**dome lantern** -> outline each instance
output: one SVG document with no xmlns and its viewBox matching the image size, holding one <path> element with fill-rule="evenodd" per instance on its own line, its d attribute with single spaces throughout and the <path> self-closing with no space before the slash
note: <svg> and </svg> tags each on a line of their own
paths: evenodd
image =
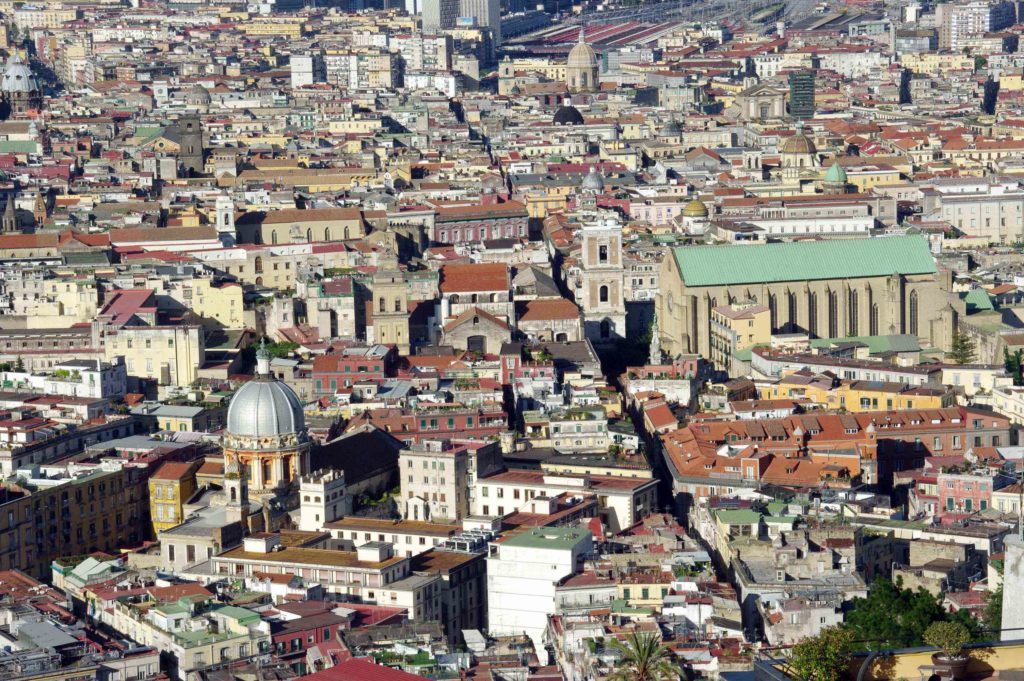
<svg viewBox="0 0 1024 681">
<path fill-rule="evenodd" d="M 597 55 L 593 48 L 585 42 L 585 30 L 581 27 L 577 43 L 572 48 L 568 55 L 566 65 L 566 86 L 572 92 L 584 92 L 594 90 L 599 86 L 599 64 Z"/>
</svg>

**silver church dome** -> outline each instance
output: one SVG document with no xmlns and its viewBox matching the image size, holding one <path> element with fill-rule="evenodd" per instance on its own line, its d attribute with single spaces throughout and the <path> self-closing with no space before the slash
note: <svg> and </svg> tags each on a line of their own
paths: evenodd
<svg viewBox="0 0 1024 681">
<path fill-rule="evenodd" d="M 260 378 L 248 382 L 237 391 L 230 403 L 227 419 L 227 431 L 230 435 L 259 437 L 301 433 L 305 427 L 302 404 L 292 389 L 279 381 Z"/>
<path fill-rule="evenodd" d="M 260 437 L 298 434 L 305 430 L 303 407 L 295 392 L 286 384 L 269 377 L 269 359 L 264 346 L 257 354 L 257 378 L 243 385 L 235 394 L 230 403 L 227 418 L 227 432 L 232 436 Z"/>
<path fill-rule="evenodd" d="M 588 173 L 584 178 L 581 184 L 581 188 L 585 191 L 589 191 L 598 193 L 603 191 L 605 185 L 603 176 L 595 167 L 591 166 Z"/>
<path fill-rule="evenodd" d="M 21 61 L 20 57 L 14 55 L 9 61 L 0 80 L 0 90 L 10 93 L 13 92 L 33 92 L 39 89 L 38 83 L 30 67 Z"/>
</svg>

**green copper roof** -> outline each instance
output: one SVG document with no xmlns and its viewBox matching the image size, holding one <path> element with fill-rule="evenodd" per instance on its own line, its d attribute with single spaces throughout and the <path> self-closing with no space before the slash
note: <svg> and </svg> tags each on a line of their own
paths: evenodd
<svg viewBox="0 0 1024 681">
<path fill-rule="evenodd" d="M 811 241 L 754 245 L 678 247 L 672 250 L 684 283 L 690 287 L 837 279 L 889 276 L 893 274 L 929 274 L 937 271 L 926 240 L 919 236 L 896 236 L 892 237 Z"/>
<path fill-rule="evenodd" d="M 580 529 L 557 527 L 545 527 L 532 529 L 526 532 L 509 537 L 503 544 L 507 546 L 524 547 L 560 550 L 569 550 L 575 547 L 589 532 Z"/>
<path fill-rule="evenodd" d="M 39 153 L 39 146 L 35 141 L 27 140 L 0 140 L 0 153 L 29 154 Z"/>
<path fill-rule="evenodd" d="M 989 293 L 981 288 L 975 288 L 959 295 L 965 301 L 968 315 L 979 312 L 996 310 Z"/>
<path fill-rule="evenodd" d="M 754 524 L 760 522 L 762 516 L 759 512 L 748 509 L 723 509 L 715 512 L 715 515 L 719 522 L 725 525 L 741 525 Z"/>
<path fill-rule="evenodd" d="M 824 180 L 827 183 L 836 183 L 834 184 L 846 183 L 848 180 L 847 174 L 844 168 L 836 161 L 827 170 Z"/>
</svg>

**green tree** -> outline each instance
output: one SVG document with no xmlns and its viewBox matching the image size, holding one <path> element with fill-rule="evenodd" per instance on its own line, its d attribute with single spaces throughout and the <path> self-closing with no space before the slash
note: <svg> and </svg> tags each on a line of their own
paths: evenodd
<svg viewBox="0 0 1024 681">
<path fill-rule="evenodd" d="M 634 632 L 623 642 L 616 640 L 610 641 L 610 647 L 618 652 L 621 658 L 615 670 L 609 677 L 610 681 L 667 681 L 679 678 L 679 671 L 670 658 L 670 652 L 661 644 L 657 635 L 652 633 L 640 633 Z"/>
<path fill-rule="evenodd" d="M 851 655 L 853 640 L 853 632 L 842 627 L 829 627 L 824 629 L 816 636 L 805 638 L 792 647 L 788 664 L 788 670 L 793 677 L 799 681 L 837 681 L 842 678 L 847 669 Z"/>
<path fill-rule="evenodd" d="M 288 357 L 299 347 L 298 343 L 292 342 L 277 342 L 267 345 L 267 349 L 271 356 L 271 357 L 284 358 Z"/>
<path fill-rule="evenodd" d="M 952 621 L 939 621 L 931 624 L 924 633 L 923 638 L 927 644 L 939 648 L 947 658 L 955 658 L 960 656 L 966 644 L 970 642 L 972 635 L 968 628 L 963 623 Z"/>
<path fill-rule="evenodd" d="M 965 625 L 973 637 L 979 634 L 978 622 L 964 610 L 950 615 L 941 605 L 940 599 L 921 588 L 915 591 L 902 588 L 902 581 L 896 583 L 884 578 L 873 581 L 867 598 L 855 598 L 847 615 L 845 626 L 853 635 L 856 649 L 874 650 L 909 647 L 922 645 L 924 632 L 935 621 L 955 621 Z"/>
<path fill-rule="evenodd" d="M 952 348 L 949 354 L 951 360 L 958 365 L 970 364 L 976 359 L 976 343 L 968 336 L 959 331 L 955 331 L 952 341 Z"/>
<path fill-rule="evenodd" d="M 989 591 L 986 596 L 986 604 L 982 616 L 982 622 L 986 630 L 986 634 L 993 639 L 998 638 L 997 633 L 1000 632 L 1002 623 L 1002 611 L 1003 585 L 1001 581 L 999 585 L 995 590 Z"/>
</svg>

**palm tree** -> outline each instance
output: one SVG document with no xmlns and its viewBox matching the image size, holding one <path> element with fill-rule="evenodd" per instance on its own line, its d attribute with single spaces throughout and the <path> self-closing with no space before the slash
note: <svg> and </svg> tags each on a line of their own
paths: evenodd
<svg viewBox="0 0 1024 681">
<path fill-rule="evenodd" d="M 653 633 L 641 633 L 633 632 L 624 643 L 618 640 L 612 640 L 609 645 L 622 656 L 616 669 L 609 677 L 609 681 L 669 681 L 679 678 L 678 668 L 671 662 L 669 650 L 660 644 L 658 636 Z"/>
</svg>

